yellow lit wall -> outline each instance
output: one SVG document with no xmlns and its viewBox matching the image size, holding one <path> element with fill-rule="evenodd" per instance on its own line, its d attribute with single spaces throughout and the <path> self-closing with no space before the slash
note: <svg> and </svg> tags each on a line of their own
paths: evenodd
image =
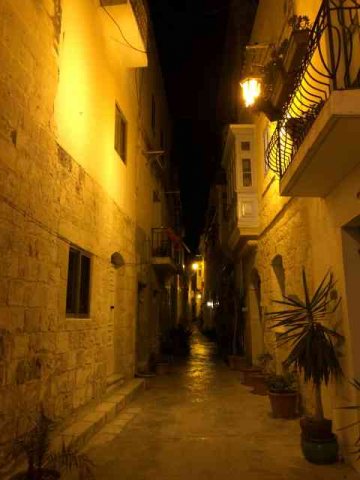
<svg viewBox="0 0 360 480">
<path fill-rule="evenodd" d="M 350 243 L 355 241 L 344 227 L 356 223 L 356 219 L 360 214 L 359 201 L 356 196 L 360 179 L 360 168 L 355 169 L 325 198 L 301 198 L 279 197 L 279 178 L 274 172 L 267 170 L 265 165 L 264 136 L 266 131 L 274 128 L 262 114 L 254 118 L 257 134 L 256 157 L 258 174 L 257 181 L 261 227 L 256 252 L 243 257 L 249 310 L 247 321 L 250 326 L 260 306 L 265 321 L 264 313 L 274 309 L 273 299 L 281 298 L 281 288 L 272 266 L 275 257 L 281 256 L 284 268 L 286 294 L 302 295 L 301 270 L 305 267 L 312 290 L 317 286 L 327 270 L 331 269 L 337 281 L 337 289 L 342 301 L 334 320 L 338 325 L 339 331 L 345 336 L 344 355 L 341 360 L 346 375 L 350 378 L 360 375 L 360 357 L 358 351 L 359 326 L 351 313 L 360 309 L 355 295 L 348 296 L 358 279 L 354 270 L 350 276 L 351 262 L 359 261 L 346 252 L 346 242 Z M 282 8 L 282 2 L 275 0 L 261 0 L 250 42 L 277 41 L 282 38 L 286 22 Z M 346 423 L 343 412 L 334 409 L 355 396 L 348 382 L 323 388 L 326 417 L 334 418 L 335 428 Z M 321 1 L 295 1 L 295 13 L 309 16 L 310 20 L 314 20 Z M 278 369 L 287 352 L 276 348 L 274 334 L 266 333 L 264 347 L 276 356 Z M 260 299 L 251 298 L 249 292 L 254 289 L 254 272 L 258 273 L 261 280 Z M 310 387 L 303 390 L 306 411 L 311 413 L 313 406 L 313 393 Z M 259 348 L 263 341 L 259 332 L 254 329 L 252 334 L 258 336 L 251 341 L 255 349 Z M 351 437 L 353 432 L 346 432 L 345 436 Z"/>
<path fill-rule="evenodd" d="M 136 161 L 140 154 L 136 144 L 137 131 L 136 126 L 137 113 L 134 83 L 134 70 L 127 69 L 124 61 L 122 62 L 120 48 L 117 76 L 111 71 L 105 47 L 108 33 L 106 26 L 111 20 L 104 22 L 104 13 L 100 7 L 94 8 L 93 2 L 86 0 L 78 0 L 74 3 L 70 0 L 64 0 L 62 4 L 63 14 L 59 61 L 60 74 L 58 91 L 55 104 L 55 119 L 59 143 L 102 186 L 125 212 L 134 215 L 134 188 Z M 116 101 L 128 121 L 128 136 L 127 165 L 122 161 L 114 149 L 114 122 Z"/>
</svg>

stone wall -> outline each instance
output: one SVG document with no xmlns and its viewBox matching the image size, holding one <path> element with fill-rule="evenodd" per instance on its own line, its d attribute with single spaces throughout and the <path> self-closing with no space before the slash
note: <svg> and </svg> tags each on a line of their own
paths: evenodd
<svg viewBox="0 0 360 480">
<path fill-rule="evenodd" d="M 116 371 L 126 376 L 134 375 L 136 284 L 135 253 L 135 220 L 123 214 L 106 192 L 56 143 L 53 112 L 58 77 L 57 64 L 57 47 L 60 25 L 60 9 L 58 0 L 29 1 L 3 0 L 0 5 L 0 281 L 0 421 L 1 441 L 5 441 L 12 429 L 12 420 L 19 411 L 36 406 L 42 399 L 52 417 L 64 417 L 88 401 L 101 395 L 106 387 L 106 376 Z M 69 244 L 74 244 L 91 253 L 91 294 L 89 319 L 68 319 L 65 314 Z M 127 265 L 116 271 L 109 259 L 113 251 L 121 251 Z"/>
</svg>

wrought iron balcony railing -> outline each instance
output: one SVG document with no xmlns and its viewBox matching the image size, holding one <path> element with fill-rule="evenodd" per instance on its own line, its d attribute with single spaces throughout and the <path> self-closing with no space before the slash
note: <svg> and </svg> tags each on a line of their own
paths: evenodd
<svg viewBox="0 0 360 480">
<path fill-rule="evenodd" d="M 266 159 L 268 166 L 282 177 L 289 166 L 311 127 L 328 99 L 332 91 L 337 90 L 356 89 L 360 88 L 360 0 L 323 0 L 319 11 L 310 33 L 308 47 L 300 68 L 295 76 L 294 87 L 283 109 L 281 118 L 267 148 Z"/>
<path fill-rule="evenodd" d="M 162 227 L 160 228 L 153 228 L 152 233 L 152 257 L 165 258 L 169 258 L 177 265 L 182 265 L 183 248 L 181 239 L 173 232 L 171 228 Z"/>
</svg>

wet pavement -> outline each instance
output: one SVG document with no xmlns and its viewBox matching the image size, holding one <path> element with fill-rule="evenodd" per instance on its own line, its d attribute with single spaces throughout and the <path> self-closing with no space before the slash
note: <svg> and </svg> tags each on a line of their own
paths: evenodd
<svg viewBox="0 0 360 480">
<path fill-rule="evenodd" d="M 251 394 L 249 388 L 241 385 L 238 373 L 231 370 L 216 356 L 216 346 L 195 331 L 192 340 L 191 354 L 187 360 L 173 366 L 170 373 L 157 376 L 149 381 L 149 388 L 113 424 L 94 438 L 86 451 L 96 463 L 95 475 L 98 480 L 241 480 L 303 480 L 305 476 L 310 480 L 351 480 L 360 478 L 352 469 L 340 464 L 329 466 L 315 466 L 308 463 L 302 458 L 299 443 L 299 431 L 298 420 L 288 420 L 274 419 L 270 417 L 268 398 Z"/>
</svg>

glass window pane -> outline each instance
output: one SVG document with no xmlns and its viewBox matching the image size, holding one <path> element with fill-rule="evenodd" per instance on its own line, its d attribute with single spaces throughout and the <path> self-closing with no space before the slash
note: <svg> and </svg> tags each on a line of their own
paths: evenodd
<svg viewBox="0 0 360 480">
<path fill-rule="evenodd" d="M 252 185 L 252 178 L 251 163 L 251 159 L 242 159 L 242 165 L 243 181 L 243 185 L 244 187 L 248 187 Z"/>
<path fill-rule="evenodd" d="M 76 300 L 77 280 L 78 276 L 77 274 L 78 270 L 78 266 L 79 252 L 75 251 L 74 249 L 70 248 L 69 254 L 68 269 L 67 287 L 66 306 L 66 313 L 71 313 L 76 314 Z"/>
<path fill-rule="evenodd" d="M 84 255 L 81 255 L 81 269 L 79 299 L 79 314 L 89 314 L 89 301 L 90 279 L 90 258 Z"/>
</svg>

